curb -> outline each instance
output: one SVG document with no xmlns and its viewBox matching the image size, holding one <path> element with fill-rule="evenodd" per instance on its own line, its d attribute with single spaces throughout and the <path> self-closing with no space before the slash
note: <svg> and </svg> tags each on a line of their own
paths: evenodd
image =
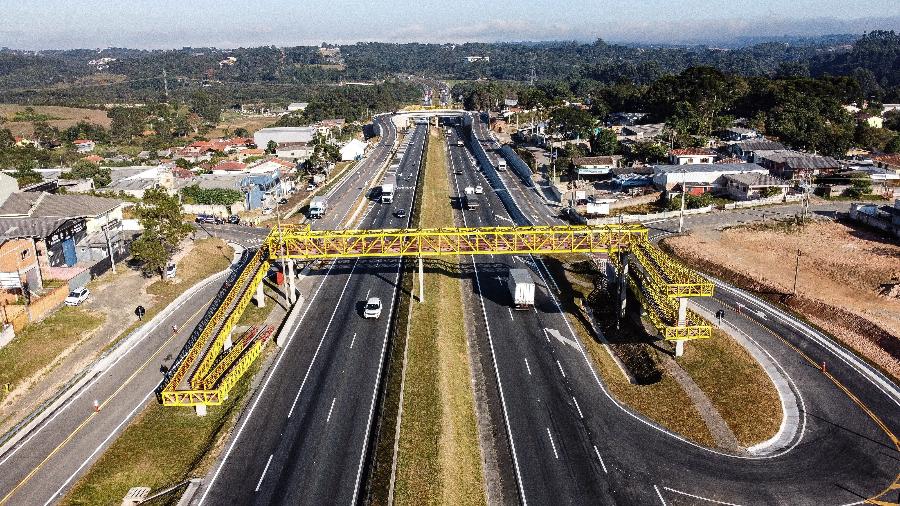
<svg viewBox="0 0 900 506">
<path fill-rule="evenodd" d="M 83 371 L 80 378 L 74 383 L 67 387 L 63 387 L 59 393 L 53 398 L 24 418 L 20 424 L 9 431 L 5 440 L 0 449 L 0 457 L 14 449 L 22 439 L 36 430 L 52 415 L 77 394 L 91 381 L 112 366 L 115 362 L 126 354 L 153 329 L 157 327 L 185 302 L 202 289 L 229 271 L 231 266 L 227 269 L 214 274 L 200 281 L 189 288 L 143 325 L 133 331 Z"/>
</svg>

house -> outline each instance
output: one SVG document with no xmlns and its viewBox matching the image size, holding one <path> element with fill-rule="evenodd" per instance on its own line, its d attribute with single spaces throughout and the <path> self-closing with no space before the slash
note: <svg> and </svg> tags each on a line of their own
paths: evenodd
<svg viewBox="0 0 900 506">
<path fill-rule="evenodd" d="M 170 167 L 164 164 L 156 166 L 139 166 L 127 168 L 112 169 L 112 180 L 110 184 L 103 188 L 104 191 L 119 192 L 138 198 L 142 198 L 146 190 L 157 188 L 164 188 L 170 193 L 174 192 L 175 185 L 174 176 Z"/>
<path fill-rule="evenodd" d="M 202 147 L 193 147 L 189 146 L 187 147 L 179 148 L 172 151 L 171 157 L 176 160 L 182 159 L 190 163 L 198 163 L 202 161 L 209 161 L 212 157 L 210 150 Z"/>
<path fill-rule="evenodd" d="M 884 115 L 890 112 L 895 111 L 900 111 L 900 104 L 894 103 L 890 104 L 883 104 L 882 115 Z"/>
<path fill-rule="evenodd" d="M 508 99 L 504 99 L 504 108 L 508 109 L 510 108 L 514 108 L 518 106 L 518 100 L 513 98 L 506 98 Z"/>
<path fill-rule="evenodd" d="M 289 160 L 296 162 L 304 162 L 310 158 L 314 152 L 314 145 L 304 142 L 290 142 L 288 143 L 280 143 L 276 149 L 275 155 L 279 158 Z"/>
<path fill-rule="evenodd" d="M 613 176 L 612 184 L 614 188 L 625 191 L 636 188 L 652 186 L 653 182 L 654 171 L 652 167 L 648 166 L 633 166 L 629 167 L 614 168 L 610 171 Z"/>
<path fill-rule="evenodd" d="M 290 112 L 305 111 L 309 104 L 305 102 L 296 102 L 290 103 L 287 107 L 287 111 Z"/>
<path fill-rule="evenodd" d="M 879 155 L 872 157 L 874 164 L 879 168 L 891 171 L 897 174 L 900 174 L 900 154 L 886 154 L 884 155 Z"/>
<path fill-rule="evenodd" d="M 102 157 L 98 155 L 94 154 L 90 155 L 89 155 L 82 158 L 80 159 L 82 160 L 93 163 L 98 164 L 105 161 L 106 160 Z"/>
<path fill-rule="evenodd" d="M 759 138 L 760 136 L 759 132 L 756 129 L 733 126 L 735 127 L 730 127 L 724 130 L 721 135 L 722 140 L 734 142 L 738 142 L 748 140 Z"/>
<path fill-rule="evenodd" d="M 94 141 L 86 139 L 77 139 L 72 142 L 75 147 L 77 153 L 87 153 L 93 151 L 97 145 Z"/>
<path fill-rule="evenodd" d="M 791 185 L 784 181 L 767 174 L 763 174 L 754 172 L 748 173 L 726 174 L 724 176 L 725 188 L 729 195 L 738 200 L 755 200 L 764 197 L 771 197 L 776 195 L 784 196 Z"/>
<path fill-rule="evenodd" d="M 636 112 L 612 112 L 608 118 L 608 124 L 616 126 L 632 126 L 646 117 L 648 113 Z"/>
<path fill-rule="evenodd" d="M 572 164 L 574 165 L 578 178 L 589 178 L 593 176 L 605 176 L 610 174 L 613 169 L 619 167 L 623 156 L 614 155 L 612 156 L 578 157 L 572 159 Z"/>
<path fill-rule="evenodd" d="M 682 148 L 680 149 L 673 149 L 669 151 L 670 164 L 674 165 L 697 164 L 713 163 L 716 158 L 716 154 L 713 150 L 705 148 Z"/>
<path fill-rule="evenodd" d="M 759 164 L 765 167 L 774 175 L 783 179 L 802 179 L 816 175 L 833 173 L 841 169 L 841 164 L 833 158 L 791 150 L 776 150 L 772 151 L 760 151 L 755 153 L 755 157 L 759 159 Z"/>
<path fill-rule="evenodd" d="M 653 179 L 654 185 L 661 190 L 671 191 L 674 187 L 683 183 L 692 189 L 691 193 L 700 194 L 715 188 L 725 188 L 725 175 L 732 174 L 753 173 L 768 174 L 768 170 L 756 164 L 750 163 L 740 163 L 736 164 L 697 164 L 675 165 L 657 165 L 653 167 L 654 172 Z"/>
<path fill-rule="evenodd" d="M 656 138 L 662 136 L 665 129 L 665 123 L 658 123 L 656 124 L 632 125 L 627 125 L 622 127 L 621 132 L 616 138 L 620 141 L 637 141 Z"/>
<path fill-rule="evenodd" d="M 879 206 L 875 204 L 852 203 L 850 211 L 850 218 L 893 234 L 900 239 L 900 199 L 896 199 L 893 206 Z"/>
<path fill-rule="evenodd" d="M 271 140 L 278 145 L 285 143 L 311 143 L 315 136 L 317 131 L 316 127 L 310 126 L 304 127 L 274 127 L 261 129 L 255 132 L 253 138 L 254 144 L 259 148 L 265 149 Z"/>
<path fill-rule="evenodd" d="M 240 151 L 235 155 L 238 161 L 246 163 L 248 158 L 258 157 L 262 157 L 266 155 L 265 150 L 257 148 L 249 148 Z"/>
<path fill-rule="evenodd" d="M 29 238 L 16 237 L 14 233 L 10 236 L 0 235 L 0 300 L 3 304 L 14 303 L 23 290 L 36 291 L 43 289 L 43 278 L 40 267 L 34 241 Z"/>
<path fill-rule="evenodd" d="M 766 139 L 756 139 L 754 140 L 748 140 L 734 143 L 729 146 L 730 152 L 735 156 L 747 162 L 758 163 L 760 159 L 755 155 L 759 151 L 768 151 L 783 150 L 787 148 L 780 143 Z"/>
<path fill-rule="evenodd" d="M 13 177 L 0 171 L 0 207 L 5 202 L 10 195 L 19 191 L 19 186 L 17 180 Z"/>
<path fill-rule="evenodd" d="M 368 145 L 366 142 L 357 139 L 353 139 L 339 149 L 340 152 L 341 160 L 344 161 L 358 160 L 362 158 Z"/>
<path fill-rule="evenodd" d="M 241 172 L 245 170 L 247 166 L 245 163 L 234 161 L 225 160 L 220 162 L 211 168 L 213 173 L 228 172 Z"/>
</svg>

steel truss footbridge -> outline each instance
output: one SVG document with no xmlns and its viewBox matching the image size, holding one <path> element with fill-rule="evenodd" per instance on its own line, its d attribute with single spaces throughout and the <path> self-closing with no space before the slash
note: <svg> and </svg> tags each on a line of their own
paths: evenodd
<svg viewBox="0 0 900 506">
<path fill-rule="evenodd" d="M 711 337 L 711 325 L 686 307 L 688 298 L 712 296 L 713 283 L 668 256 L 649 241 L 647 228 L 639 225 L 496 227 L 473 228 L 351 230 L 314 231 L 307 225 L 274 227 L 258 251 L 244 255 L 194 331 L 157 390 L 158 399 L 166 406 L 204 406 L 221 404 L 260 354 L 266 342 L 265 336 L 250 333 L 235 340 L 232 334 L 244 311 L 254 297 L 262 298 L 262 282 L 272 262 L 284 260 L 322 260 L 352 258 L 403 257 L 515 254 L 605 254 L 621 269 L 625 261 L 634 266 L 627 270 L 628 285 L 646 311 L 650 320 L 663 338 L 680 344 L 687 340 Z M 289 267 L 289 277 L 293 277 L 293 262 L 285 262 Z"/>
</svg>

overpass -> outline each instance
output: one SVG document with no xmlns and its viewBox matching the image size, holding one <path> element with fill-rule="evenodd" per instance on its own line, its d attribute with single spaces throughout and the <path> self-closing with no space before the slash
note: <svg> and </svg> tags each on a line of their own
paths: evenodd
<svg viewBox="0 0 900 506">
<path fill-rule="evenodd" d="M 294 293 L 294 260 L 307 260 L 377 257 L 417 257 L 421 262 L 422 257 L 472 255 L 519 254 L 606 254 L 627 276 L 629 285 L 642 304 L 654 326 L 666 340 L 674 341 L 681 350 L 685 341 L 711 337 L 711 326 L 697 314 L 686 308 L 689 297 L 710 297 L 713 293 L 713 284 L 695 272 L 683 266 L 665 254 L 648 240 L 647 229 L 638 225 L 492 227 L 470 228 L 350 230 L 313 231 L 308 225 L 283 225 L 272 229 L 261 248 L 246 257 L 226 286 L 223 296 L 213 304 L 203 326 L 188 341 L 157 390 L 158 399 L 166 406 L 196 406 L 199 414 L 205 413 L 206 406 L 222 404 L 234 386 L 261 353 L 266 340 L 257 336 L 246 336 L 235 343 L 232 335 L 236 324 L 253 298 L 262 301 L 263 280 L 272 262 L 286 260 L 288 293 Z M 631 260 L 635 265 L 628 276 L 628 265 Z"/>
</svg>

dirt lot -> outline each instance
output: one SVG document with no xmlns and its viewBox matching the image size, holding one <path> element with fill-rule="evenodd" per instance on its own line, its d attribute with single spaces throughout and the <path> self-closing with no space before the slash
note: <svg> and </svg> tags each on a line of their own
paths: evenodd
<svg viewBox="0 0 900 506">
<path fill-rule="evenodd" d="M 819 221 L 800 227 L 781 224 L 751 225 L 721 230 L 698 230 L 684 236 L 667 238 L 665 244 L 680 256 L 697 267 L 786 304 L 812 322 L 839 338 L 897 379 L 900 375 L 900 302 L 896 288 L 890 296 L 882 294 L 882 284 L 900 281 L 900 245 L 884 236 L 839 222 Z M 784 297 L 792 291 L 796 258 L 798 248 L 801 252 L 797 297 Z"/>
<path fill-rule="evenodd" d="M 238 128 L 244 128 L 248 130 L 251 135 L 258 130 L 272 125 L 276 122 L 278 118 L 269 116 L 245 115 L 238 114 L 227 110 L 223 115 L 221 122 L 212 130 L 206 136 L 212 138 L 226 136 L 226 132 L 231 133 Z M 259 148 L 264 149 L 265 145 Z"/>
<path fill-rule="evenodd" d="M 101 110 L 53 106 L 32 106 L 35 114 L 50 117 L 47 123 L 62 130 L 72 126 L 83 120 L 109 128 L 111 121 L 106 112 Z M 27 121 L 11 121 L 16 113 L 25 111 L 26 105 L 0 104 L 0 118 L 7 120 L 1 126 L 8 129 L 16 136 L 23 136 L 28 137 L 33 135 L 33 122 Z"/>
</svg>

